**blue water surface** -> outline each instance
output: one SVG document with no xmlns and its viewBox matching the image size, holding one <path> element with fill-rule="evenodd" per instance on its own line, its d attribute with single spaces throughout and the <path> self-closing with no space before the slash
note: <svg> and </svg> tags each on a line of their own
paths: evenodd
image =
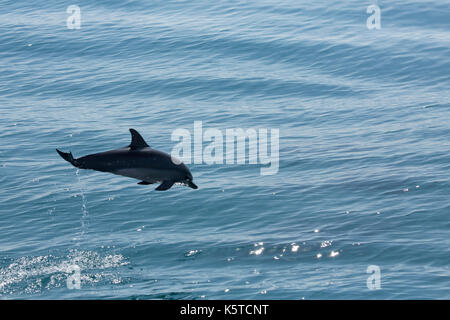
<svg viewBox="0 0 450 320">
<path fill-rule="evenodd" d="M 450 299 L 450 48 L 449 1 L 266 1 L 115 1 L 0 1 L 0 299 Z M 175 145 L 170 136 L 178 128 L 193 130 L 194 121 L 202 121 L 204 128 L 271 128 L 280 130 L 278 173 L 261 176 L 261 164 L 189 164 L 199 190 L 176 186 L 165 192 L 156 192 L 153 186 L 138 186 L 136 180 L 110 174 L 76 169 L 59 157 L 54 148 L 73 152 L 76 157 L 128 145 L 130 128 L 138 129 L 151 146 L 169 153 Z M 375 3 L 381 8 L 381 29 L 367 29 L 367 7 Z M 78 5 L 82 12 L 80 29 L 68 29 L 68 5 Z M 380 271 L 380 289 L 369 291 L 367 267 L 376 265 Z M 75 265 L 80 268 L 81 289 L 67 287 L 68 271 Z"/>
</svg>

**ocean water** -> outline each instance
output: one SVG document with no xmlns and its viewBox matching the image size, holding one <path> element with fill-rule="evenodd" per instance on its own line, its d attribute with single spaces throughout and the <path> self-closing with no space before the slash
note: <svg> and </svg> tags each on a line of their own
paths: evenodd
<svg viewBox="0 0 450 320">
<path fill-rule="evenodd" d="M 0 1 L 0 299 L 435 299 L 450 298 L 450 48 L 449 1 L 149 1 Z M 183 128 L 193 131 L 194 121 L 202 121 L 203 128 L 263 128 L 279 130 L 279 171 L 272 175 L 261 175 L 262 164 L 188 164 L 199 190 L 176 186 L 165 192 L 154 192 L 154 186 L 139 186 L 135 180 L 101 172 L 77 170 L 59 157 L 54 148 L 73 152 L 75 157 L 128 145 L 130 127 L 138 130 L 152 147 L 169 153 L 177 142 L 171 140 L 172 131 Z M 367 6 L 377 4 L 381 11 L 381 29 L 367 29 Z M 81 28 L 68 29 L 68 5 L 80 6 Z M 79 268 L 80 289 L 69 285 L 74 266 Z"/>
</svg>

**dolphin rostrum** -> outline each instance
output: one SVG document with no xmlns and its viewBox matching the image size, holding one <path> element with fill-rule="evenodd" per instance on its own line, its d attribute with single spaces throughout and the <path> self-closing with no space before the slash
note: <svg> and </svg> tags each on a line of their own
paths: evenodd
<svg viewBox="0 0 450 320">
<path fill-rule="evenodd" d="M 162 183 L 155 189 L 161 191 L 168 190 L 177 182 L 195 189 L 199 188 L 192 182 L 193 178 L 191 173 L 185 164 L 168 154 L 151 148 L 137 131 L 133 129 L 129 129 L 131 134 L 131 143 L 126 147 L 99 153 L 89 155 L 75 159 L 71 153 L 66 153 L 56 149 L 59 155 L 74 166 L 81 169 L 89 169 L 103 172 L 107 172 L 140 180 L 139 185 L 147 185 L 155 183 Z"/>
</svg>

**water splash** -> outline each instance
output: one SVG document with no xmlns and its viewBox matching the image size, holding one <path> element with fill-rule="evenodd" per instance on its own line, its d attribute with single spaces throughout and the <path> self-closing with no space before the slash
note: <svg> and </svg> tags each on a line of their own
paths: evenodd
<svg viewBox="0 0 450 320">
<path fill-rule="evenodd" d="M 79 169 L 77 169 L 76 172 L 80 193 L 82 201 L 81 210 L 82 213 L 80 221 L 81 224 L 80 239 L 83 237 L 87 230 L 87 224 L 88 226 L 87 220 L 88 216 L 87 201 L 84 190 L 84 185 L 81 180 L 79 172 Z"/>
<path fill-rule="evenodd" d="M 71 249 L 66 254 L 58 255 L 24 256 L 17 259 L 5 260 L 0 267 L 0 295 L 24 292 L 29 294 L 38 293 L 56 288 L 64 287 L 71 267 L 75 265 L 80 268 L 82 285 L 93 285 L 99 283 L 103 283 L 120 284 L 122 281 L 116 269 L 129 264 L 129 262 L 120 254 L 109 253 Z"/>
</svg>

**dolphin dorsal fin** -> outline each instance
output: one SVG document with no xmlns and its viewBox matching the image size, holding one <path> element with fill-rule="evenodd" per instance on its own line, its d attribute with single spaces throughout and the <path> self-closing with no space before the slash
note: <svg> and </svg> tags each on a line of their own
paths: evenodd
<svg viewBox="0 0 450 320">
<path fill-rule="evenodd" d="M 129 146 L 132 150 L 137 149 L 148 147 L 150 147 L 149 146 L 142 137 L 137 131 L 131 128 L 129 130 L 131 134 L 131 142 Z"/>
</svg>

